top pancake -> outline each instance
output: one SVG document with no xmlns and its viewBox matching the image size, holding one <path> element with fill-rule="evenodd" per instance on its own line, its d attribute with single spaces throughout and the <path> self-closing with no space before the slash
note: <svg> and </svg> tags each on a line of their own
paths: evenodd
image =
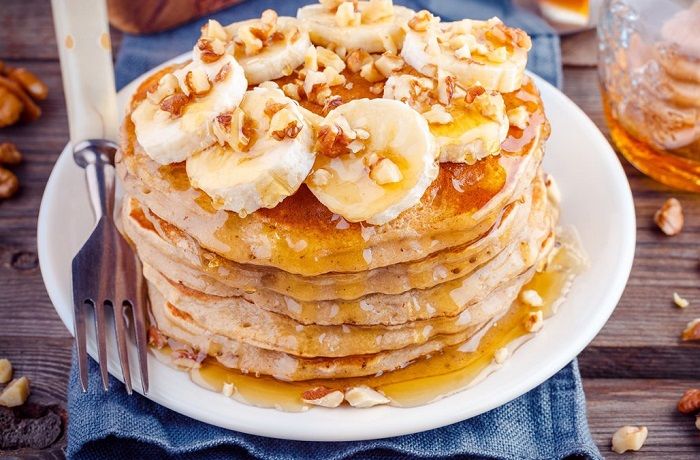
<svg viewBox="0 0 700 460">
<path fill-rule="evenodd" d="M 331 272 L 356 272 L 423 258 L 434 252 L 474 240 L 491 228 L 506 205 L 521 194 L 533 180 L 541 159 L 541 143 L 548 133 L 547 123 L 540 124 L 533 140 L 515 152 L 503 152 L 498 156 L 486 158 L 473 164 L 441 163 L 438 177 L 427 190 L 419 203 L 385 225 L 373 226 L 363 223 L 350 223 L 330 211 L 318 201 L 305 185 L 274 208 L 259 210 L 243 218 L 232 212 L 215 209 L 207 195 L 191 186 L 183 164 L 160 166 L 147 156 L 137 142 L 133 124 L 127 114 L 123 128 L 122 146 L 116 167 L 128 191 L 159 216 L 192 236 L 205 248 L 235 262 L 275 267 L 291 273 L 310 276 Z M 530 113 L 543 111 L 538 92 L 533 83 L 529 80 L 518 92 L 504 96 L 507 110 L 524 104 Z M 348 74 L 348 79 L 355 83 L 351 92 L 341 86 L 332 88 L 345 100 L 363 97 L 375 97 L 369 90 L 369 83 L 353 74 Z M 162 75 L 163 71 L 154 74 L 139 87 L 132 100 L 132 108 L 141 101 Z M 306 103 L 306 108 L 316 113 L 322 113 L 322 107 Z M 512 126 L 510 136 L 518 138 L 523 132 Z"/>
</svg>

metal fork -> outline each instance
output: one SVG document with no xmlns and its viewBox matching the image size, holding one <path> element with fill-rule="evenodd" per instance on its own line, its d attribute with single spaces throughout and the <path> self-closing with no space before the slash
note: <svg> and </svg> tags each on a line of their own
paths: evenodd
<svg viewBox="0 0 700 460">
<path fill-rule="evenodd" d="M 104 140 L 86 140 L 75 145 L 73 152 L 75 162 L 85 169 L 90 199 L 97 222 L 91 235 L 72 261 L 73 294 L 75 313 L 75 333 L 81 384 L 84 392 L 88 389 L 86 337 L 86 318 L 90 307 L 94 308 L 100 370 L 104 391 L 108 390 L 107 333 L 106 315 L 109 309 L 113 311 L 118 352 L 125 386 L 128 394 L 132 394 L 132 387 L 127 344 L 129 310 L 133 321 L 143 391 L 148 392 L 147 351 L 144 292 L 141 269 L 132 249 L 117 229 L 114 220 L 115 181 L 114 158 L 117 147 L 114 143 Z"/>
<path fill-rule="evenodd" d="M 108 332 L 107 317 L 113 311 L 118 355 L 127 392 L 131 395 L 132 385 L 128 351 L 129 312 L 132 317 L 143 391 L 148 392 L 145 294 L 140 264 L 131 248 L 118 231 L 114 219 L 115 193 L 115 176 L 114 161 L 119 122 L 113 66 L 105 0 L 51 0 L 67 108 L 71 142 L 76 163 L 85 169 L 90 200 L 95 214 L 96 225 L 87 241 L 72 261 L 72 269 L 75 333 L 80 377 L 83 392 L 88 390 L 87 337 L 86 323 L 90 309 L 94 309 L 98 355 L 103 388 L 107 391 L 109 384 L 107 353 Z"/>
</svg>

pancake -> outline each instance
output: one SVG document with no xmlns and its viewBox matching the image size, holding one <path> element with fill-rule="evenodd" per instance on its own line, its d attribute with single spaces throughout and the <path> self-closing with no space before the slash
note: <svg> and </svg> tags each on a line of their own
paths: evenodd
<svg viewBox="0 0 700 460">
<path fill-rule="evenodd" d="M 280 270 L 236 263 L 201 248 L 194 239 L 178 228 L 145 209 L 141 203 L 133 200 L 126 200 L 123 208 L 122 217 L 127 235 L 139 246 L 150 246 L 139 250 L 150 254 L 145 256 L 151 258 L 167 255 L 172 259 L 205 273 L 238 290 L 229 295 L 241 295 L 262 289 L 268 289 L 300 301 L 340 299 L 349 300 L 373 293 L 397 294 L 413 288 L 427 289 L 439 283 L 462 277 L 495 255 L 527 229 L 529 215 L 535 200 L 541 210 L 547 207 L 542 182 L 538 181 L 538 185 L 507 207 L 496 224 L 478 239 L 464 245 L 437 252 L 424 259 L 358 273 L 331 273 L 310 277 L 291 274 Z"/>
<path fill-rule="evenodd" d="M 252 303 L 265 310 L 285 315 L 302 324 L 354 324 L 367 325 L 376 324 L 395 325 L 417 320 L 458 315 L 468 306 L 481 300 L 502 283 L 520 275 L 548 253 L 553 239 L 553 227 L 556 220 L 556 211 L 548 204 L 543 184 L 540 180 L 534 190 L 533 199 L 535 205 L 529 217 L 523 220 L 526 225 L 524 231 L 499 251 L 491 250 L 490 257 L 481 265 L 465 271 L 465 275 L 452 280 L 444 279 L 437 285 L 428 289 L 410 289 L 398 294 L 370 294 L 353 301 L 333 300 L 319 301 L 299 301 L 265 288 L 246 291 L 229 286 L 229 277 L 213 278 L 185 261 L 180 246 L 176 244 L 169 245 L 153 231 L 133 232 L 134 222 L 128 219 L 124 220 L 128 236 L 135 241 L 142 259 L 146 263 L 150 264 L 170 279 L 182 284 L 183 288 L 221 297 L 237 299 L 238 303 Z M 173 253 L 175 257 L 163 257 L 166 252 Z M 149 245 L 157 245 L 153 250 Z"/>
<path fill-rule="evenodd" d="M 202 247 L 236 262 L 262 266 L 276 267 L 288 272 L 308 276 L 332 272 L 358 272 L 423 258 L 434 252 L 470 242 L 493 226 L 504 207 L 523 191 L 535 175 L 541 158 L 540 144 L 548 134 L 546 122 L 539 125 L 534 139 L 514 152 L 489 157 L 472 165 L 457 163 L 442 163 L 437 178 L 426 191 L 419 203 L 386 224 L 378 226 L 347 222 L 324 207 L 304 185 L 274 208 L 259 210 L 243 218 L 234 213 L 216 209 L 207 195 L 191 187 L 182 163 L 160 166 L 144 153 L 136 140 L 133 122 L 128 116 L 124 121 L 120 154 L 117 160 L 117 170 L 126 190 L 159 216 L 195 238 Z M 534 85 L 529 81 L 516 95 L 506 98 L 507 109 L 522 106 L 533 113 L 542 111 L 541 101 Z M 158 74 L 144 82 L 134 95 L 132 105 L 143 99 L 147 91 L 157 79 Z M 356 94 L 369 94 L 369 84 L 354 86 Z"/>
<path fill-rule="evenodd" d="M 333 358 L 302 358 L 245 344 L 220 335 L 212 334 L 199 325 L 173 314 L 174 306 L 167 303 L 156 289 L 149 289 L 153 321 L 162 333 L 193 349 L 200 350 L 216 359 L 226 367 L 248 373 L 269 375 L 284 381 L 298 381 L 322 378 L 344 378 L 374 375 L 380 372 L 387 372 L 404 367 L 419 357 L 438 352 L 446 347 L 466 342 L 483 324 L 456 334 L 436 337 L 422 344 L 375 354 L 365 354 Z"/>
</svg>

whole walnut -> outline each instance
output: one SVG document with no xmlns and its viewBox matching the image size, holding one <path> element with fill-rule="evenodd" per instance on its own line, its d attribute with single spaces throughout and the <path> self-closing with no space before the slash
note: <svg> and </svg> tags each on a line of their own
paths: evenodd
<svg viewBox="0 0 700 460">
<path fill-rule="evenodd" d="M 4 87 L 0 86 L 0 127 L 10 126 L 18 121 L 23 111 L 24 105 L 16 95 Z"/>
</svg>

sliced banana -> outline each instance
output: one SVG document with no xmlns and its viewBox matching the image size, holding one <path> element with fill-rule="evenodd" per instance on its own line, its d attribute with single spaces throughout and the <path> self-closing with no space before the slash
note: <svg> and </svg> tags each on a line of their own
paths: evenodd
<svg viewBox="0 0 700 460">
<path fill-rule="evenodd" d="M 313 194 L 330 210 L 352 222 L 366 221 L 371 224 L 381 225 L 395 218 L 403 211 L 418 203 L 427 188 L 437 176 L 438 168 L 435 158 L 435 145 L 426 120 L 417 112 L 401 102 L 387 99 L 357 99 L 342 105 L 329 112 L 318 130 L 316 144 L 317 156 L 313 172 L 306 181 Z"/>
<path fill-rule="evenodd" d="M 347 50 L 362 49 L 371 53 L 377 53 L 388 51 L 395 53 L 400 49 L 405 34 L 403 27 L 415 12 L 409 8 L 393 5 L 392 0 L 370 0 L 353 2 L 323 2 L 329 5 L 316 4 L 304 6 L 297 11 L 297 18 L 305 22 L 308 28 L 312 42 L 319 45 L 341 47 Z"/>
<path fill-rule="evenodd" d="M 314 163 L 313 144 L 313 131 L 305 119 L 300 107 L 295 101 L 285 96 L 281 90 L 266 85 L 246 92 L 239 107 L 233 111 L 219 116 L 214 128 L 218 143 L 188 159 L 186 165 L 187 174 L 193 186 L 202 190 L 210 196 L 215 207 L 235 212 L 243 217 L 261 208 L 272 208 L 297 190 L 309 173 Z"/>
<path fill-rule="evenodd" d="M 169 164 L 183 161 L 196 152 L 214 143 L 215 139 L 211 131 L 211 124 L 218 113 L 234 109 L 240 102 L 247 88 L 247 82 L 242 68 L 231 55 L 224 54 L 208 64 L 200 59 L 200 50 L 195 47 L 194 60 L 184 67 L 162 77 L 156 90 L 150 93 L 132 112 L 131 119 L 134 123 L 137 140 L 147 155 L 160 164 Z"/>
<path fill-rule="evenodd" d="M 304 58 L 306 51 L 311 44 L 308 32 L 299 20 L 291 17 L 278 17 L 274 11 L 266 10 L 260 19 L 253 19 L 235 23 L 225 27 L 226 34 L 232 39 L 234 55 L 243 68 L 249 84 L 253 85 L 283 77 L 290 74 L 295 69 L 304 63 Z"/>
<path fill-rule="evenodd" d="M 439 162 L 455 162 L 471 164 L 490 155 L 500 154 L 500 145 L 508 136 L 509 122 L 502 96 L 496 92 L 474 87 L 468 92 L 454 84 L 454 77 L 439 71 L 437 79 L 404 74 L 391 75 L 385 83 L 383 97 L 389 99 L 394 99 L 406 103 L 419 112 L 428 121 L 431 132 L 436 140 Z"/>
<path fill-rule="evenodd" d="M 421 11 L 409 23 L 401 54 L 405 61 L 414 68 L 425 75 L 434 76 L 437 68 L 454 74 L 460 84 L 466 88 L 477 85 L 504 93 L 517 90 L 521 85 L 527 60 L 527 53 L 531 46 L 530 38 L 521 30 L 506 27 L 497 17 L 486 21 L 480 21 L 467 19 L 454 22 L 442 23 L 427 12 Z"/>
</svg>

